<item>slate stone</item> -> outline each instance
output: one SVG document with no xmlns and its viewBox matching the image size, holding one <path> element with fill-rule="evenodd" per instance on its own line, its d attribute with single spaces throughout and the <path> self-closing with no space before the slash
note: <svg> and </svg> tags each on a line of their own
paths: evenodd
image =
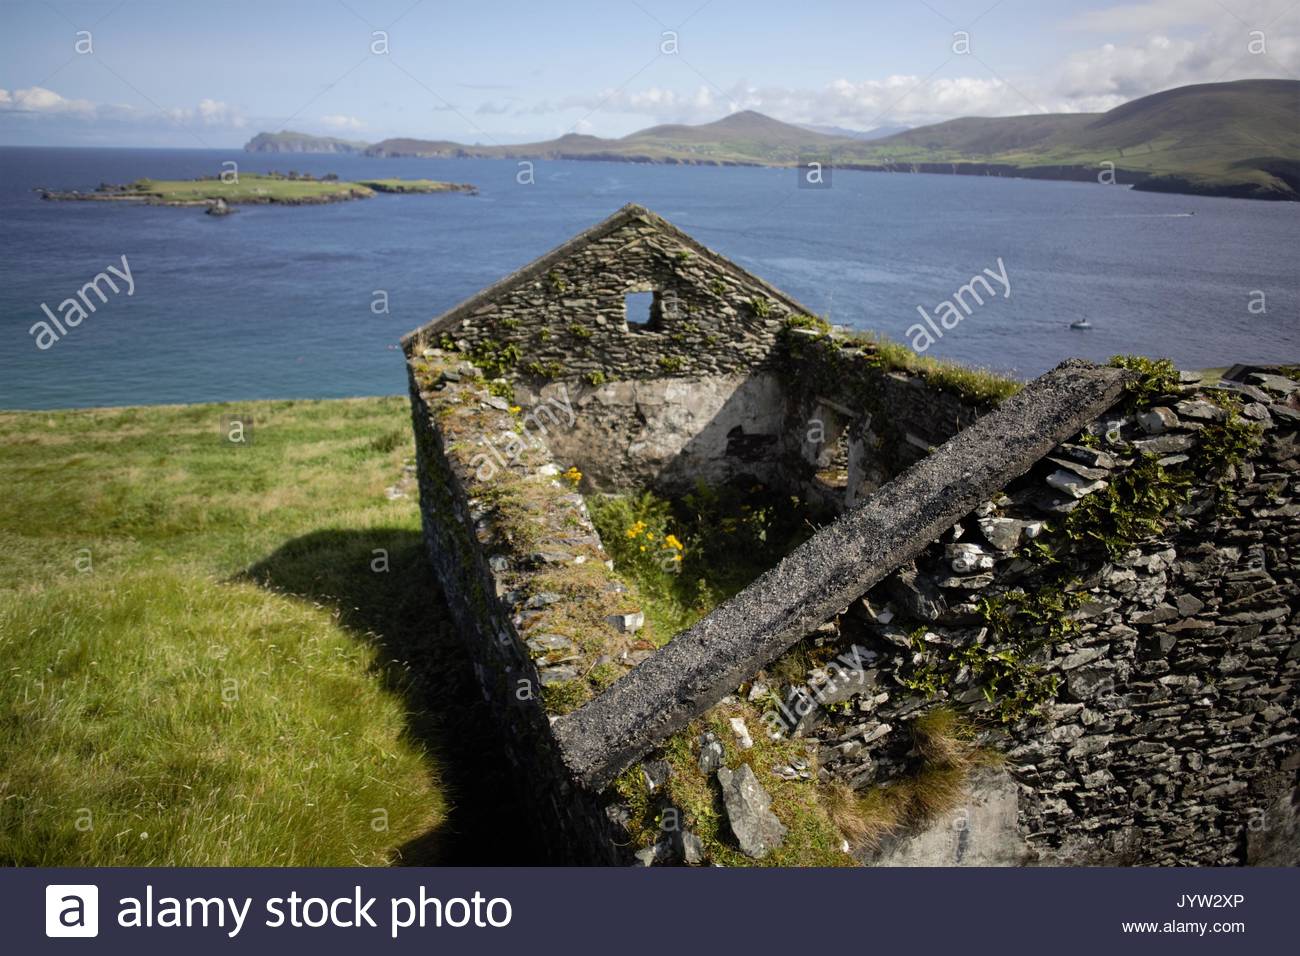
<svg viewBox="0 0 1300 956">
<path fill-rule="evenodd" d="M 1137 420 L 1140 427 L 1149 435 L 1159 435 L 1177 427 L 1179 423 L 1179 419 L 1173 410 L 1165 406 L 1156 406 L 1138 415 Z"/>
<path fill-rule="evenodd" d="M 922 620 L 935 620 L 947 610 L 947 601 L 927 576 L 919 574 L 914 567 L 908 567 L 889 577 L 885 586 L 889 594 L 904 610 L 909 616 Z"/>
<path fill-rule="evenodd" d="M 716 776 L 722 791 L 723 802 L 730 827 L 742 852 L 754 859 L 763 859 L 783 844 L 787 829 L 770 809 L 771 799 L 748 764 L 742 764 L 735 771 L 725 767 L 719 769 Z"/>
<path fill-rule="evenodd" d="M 704 845 L 701 839 L 691 831 L 683 829 L 678 834 L 679 845 L 678 849 L 683 862 L 689 865 L 695 866 L 703 864 L 706 859 L 706 855 Z"/>
<path fill-rule="evenodd" d="M 1050 486 L 1066 493 L 1075 499 L 1079 499 L 1107 487 L 1107 482 L 1103 480 L 1096 480 L 1090 481 L 1072 471 L 1060 469 L 1048 475 L 1047 482 Z"/>
<path fill-rule="evenodd" d="M 1250 383 L 1281 394 L 1288 395 L 1300 388 L 1300 383 L 1281 375 L 1255 372 L 1247 376 Z"/>
<path fill-rule="evenodd" d="M 722 744 L 712 732 L 705 732 L 700 739 L 700 755 L 698 764 L 701 772 L 706 775 L 711 775 L 724 765 L 724 748 Z"/>
<path fill-rule="evenodd" d="M 1150 438 L 1136 439 L 1131 443 L 1137 450 L 1144 454 L 1157 456 L 1183 452 L 1193 447 L 1195 440 L 1193 435 L 1182 433 L 1175 433 Z"/>
<path fill-rule="evenodd" d="M 1227 420 L 1228 414 L 1227 410 L 1220 405 L 1200 399 L 1194 399 L 1178 402 L 1175 407 L 1177 414 L 1182 417 L 1212 422 L 1222 422 Z"/>
</svg>

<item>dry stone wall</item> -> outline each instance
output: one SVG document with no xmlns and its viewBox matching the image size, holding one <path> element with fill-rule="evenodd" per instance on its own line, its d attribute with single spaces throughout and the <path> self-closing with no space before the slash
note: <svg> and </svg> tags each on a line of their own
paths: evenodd
<svg viewBox="0 0 1300 956">
<path fill-rule="evenodd" d="M 468 646 L 482 692 L 496 718 L 502 750 L 515 766 L 515 777 L 535 815 L 531 823 L 554 862 L 621 863 L 624 855 L 604 816 L 604 799 L 576 785 L 561 763 L 548 712 L 575 704 L 592 692 L 588 681 L 595 672 L 610 681 L 650 654 L 635 644 L 634 626 L 640 613 L 634 597 L 614 573 L 580 496 L 562 474 L 545 443 L 546 432 L 566 425 L 560 407 L 524 409 L 490 392 L 480 370 L 457 355 L 428 348 L 408 361 L 424 537 L 450 612 Z"/>
<path fill-rule="evenodd" d="M 981 720 L 984 742 L 1004 753 L 1019 795 L 1016 825 L 1021 860 L 1059 863 L 1242 864 L 1267 859 L 1298 863 L 1294 840 L 1287 851 L 1271 836 L 1294 831 L 1300 751 L 1296 680 L 1300 672 L 1300 454 L 1296 382 L 1266 373 L 1230 389 L 1205 389 L 1193 383 L 1140 412 L 1109 411 L 855 603 L 817 641 L 841 653 L 850 646 L 870 664 L 860 681 L 813 673 L 807 686 L 780 689 L 778 711 L 786 728 L 815 742 L 820 775 L 864 792 L 917 771 L 909 724 L 936 706 L 955 706 Z M 1157 509 L 1168 494 L 1167 527 L 1143 526 L 1130 544 L 1121 532 Z M 1257 429 L 1258 447 L 1225 470 L 1224 455 Z M 1131 503 L 1147 495 L 1153 508 L 1143 513 Z"/>
<path fill-rule="evenodd" d="M 784 483 L 794 492 L 837 511 L 852 507 L 992 409 L 992 403 L 952 389 L 939 388 L 917 373 L 882 367 L 876 351 L 867 343 L 858 343 L 812 329 L 793 327 L 784 332 L 780 364 L 786 397 L 782 447 Z"/>
<path fill-rule="evenodd" d="M 983 745 L 1006 755 L 1006 766 L 975 781 L 960 822 L 854 849 L 862 863 L 1295 863 L 1297 732 L 1295 679 L 1300 666 L 1297 562 L 1300 399 L 1291 380 L 1269 375 L 1218 390 L 1191 383 L 1136 410 L 1118 404 L 1093 421 L 806 639 L 805 649 L 866 663 L 852 681 L 817 668 L 798 686 L 783 686 L 758 672 L 746 694 L 766 690 L 773 720 L 804 743 L 820 787 L 839 780 L 860 794 L 918 771 L 912 723 L 938 707 L 954 706 L 977 721 Z M 498 473 L 490 450 L 505 434 L 531 434 L 521 409 L 494 395 L 477 369 L 453 354 L 430 350 L 411 361 L 426 537 L 458 623 L 472 643 L 485 696 L 496 705 L 510 753 L 538 801 L 538 826 L 551 835 L 558 860 L 627 862 L 630 810 L 611 792 L 584 786 L 567 764 L 566 741 L 556 738 L 545 695 L 600 666 L 609 682 L 652 655 L 627 628 L 638 613 L 545 440 Z M 1142 517 L 1134 541 L 1116 540 L 1116 525 L 1136 516 L 1096 507 L 1104 522 L 1070 520 L 1103 499 L 1125 502 L 1156 494 L 1173 496 Z M 498 483 L 502 478 L 540 491 L 531 513 L 540 535 L 521 535 Z M 642 862 L 703 861 L 708 855 L 679 839 L 676 850 L 646 849 Z M 553 591 L 548 582 L 577 562 L 595 572 Z M 595 641 L 573 638 L 572 607 L 597 607 L 583 626 Z M 647 779 L 663 772 L 662 755 L 652 751 L 642 762 Z M 516 699 L 521 685 L 540 690 L 534 698 Z M 767 832 L 777 833 L 771 809 L 764 807 Z M 1236 452 L 1243 460 L 1219 472 Z"/>
</svg>

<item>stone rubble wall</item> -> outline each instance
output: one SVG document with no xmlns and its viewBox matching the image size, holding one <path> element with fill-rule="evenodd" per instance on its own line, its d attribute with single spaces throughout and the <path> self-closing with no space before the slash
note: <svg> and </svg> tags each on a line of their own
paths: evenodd
<svg viewBox="0 0 1300 956">
<path fill-rule="evenodd" d="M 1300 446 L 1300 393 L 1289 379 L 1266 375 L 1225 392 L 1190 385 L 1137 415 L 1116 407 L 1076 436 L 847 609 L 831 632 L 813 638 L 840 651 L 853 646 L 871 664 L 860 684 L 813 672 L 807 687 L 782 689 L 784 722 L 816 744 L 820 775 L 864 792 L 916 769 L 909 722 L 938 705 L 953 705 L 992 726 L 981 739 L 1005 754 L 1019 793 L 1018 827 L 1025 862 L 1195 865 L 1300 862 L 1300 847 L 1275 836 L 1294 832 L 1300 756 L 1297 681 L 1300 672 Z M 1080 502 L 1134 471 L 1139 452 L 1191 480 L 1190 498 L 1165 530 L 1112 557 L 1103 548 L 1059 538 L 1054 530 Z M 1069 629 L 1058 642 L 1026 656 L 1035 681 L 1060 681 L 1038 718 L 999 712 L 1014 681 L 1006 681 L 993 701 L 986 698 L 988 653 L 1015 647 L 980 608 L 1061 592 Z M 1259 426 L 1263 433 L 1256 454 L 1228 474 L 1222 495 L 1215 486 L 1214 461 L 1197 453 L 1228 415 L 1216 399 L 1227 393 L 1242 402 L 1241 421 Z M 879 856 L 862 849 L 866 863 Z"/>
<path fill-rule="evenodd" d="M 901 778 L 917 769 L 909 722 L 938 706 L 953 706 L 981 720 L 983 745 L 1006 754 L 1007 766 L 977 787 L 957 829 L 897 835 L 880 847 L 855 849 L 862 863 L 1296 864 L 1297 672 L 1300 668 L 1300 563 L 1292 557 L 1299 539 L 1300 397 L 1290 381 L 1273 376 L 1226 386 L 1262 436 L 1253 457 L 1224 477 L 1222 494 L 1209 466 L 1189 473 L 1194 485 L 1167 530 L 1117 554 L 1056 538 L 1056 529 L 1079 504 L 1135 471 L 1149 453 L 1173 474 L 1201 464 L 1198 448 L 1228 418 L 1218 391 L 1192 384 L 1143 411 L 1107 410 L 900 568 L 810 635 L 808 642 L 869 662 L 864 681 L 837 687 L 834 676 L 814 670 L 802 687 L 773 687 L 785 724 L 808 743 L 822 784 L 839 779 L 860 792 Z M 430 350 L 411 362 L 425 535 L 458 625 L 470 639 L 483 692 L 498 712 L 508 753 L 537 800 L 538 825 L 551 837 L 557 860 L 627 863 L 626 811 L 609 791 L 595 792 L 576 779 L 541 699 L 516 700 L 520 682 L 540 690 L 614 660 L 621 674 L 651 655 L 613 624 L 601 633 L 597 648 L 556 634 L 546 612 L 605 598 L 623 587 L 611 571 L 593 594 L 540 592 L 528 583 L 549 567 L 580 558 L 606 572 L 608 559 L 576 493 L 563 483 L 549 442 L 530 450 L 507 475 L 546 490 L 536 520 L 545 527 L 541 540 L 512 540 L 483 474 L 485 447 L 516 426 L 518 416 L 460 356 Z M 986 697 L 984 675 L 962 654 L 979 646 L 996 653 L 1005 643 L 980 606 L 1057 589 L 1076 596 L 1063 639 L 1026 657 L 1036 680 L 1060 680 L 1038 715 L 1001 719 L 998 696 Z M 936 668 L 931 687 L 922 681 L 925 666 Z M 1035 547 L 1054 542 L 1050 560 Z"/>
<path fill-rule="evenodd" d="M 554 862 L 618 864 L 626 861 L 616 833 L 608 826 L 602 798 L 576 786 L 561 763 L 546 708 L 546 695 L 551 688 L 569 686 L 605 658 L 622 671 L 648 656 L 612 623 L 600 619 L 594 641 L 579 641 L 559 632 L 554 619 L 563 609 L 586 603 L 635 615 L 636 608 L 617 603 L 626 589 L 615 575 L 580 495 L 564 481 L 541 435 L 504 400 L 489 393 L 479 370 L 456 355 L 430 349 L 415 355 L 408 361 L 424 537 L 451 614 L 470 651 L 478 681 L 497 722 L 501 747 L 514 766 L 514 775 L 534 811 L 533 825 Z M 587 576 L 567 583 L 563 593 L 543 589 L 544 571 L 581 568 Z M 518 455 L 508 443 L 511 436 L 539 439 Z"/>
<path fill-rule="evenodd" d="M 791 328 L 784 334 L 779 368 L 787 396 L 781 446 L 783 482 L 792 492 L 838 512 L 852 507 L 992 409 L 992 404 L 932 385 L 920 374 L 882 369 L 870 345 L 857 346 L 811 329 Z"/>
</svg>

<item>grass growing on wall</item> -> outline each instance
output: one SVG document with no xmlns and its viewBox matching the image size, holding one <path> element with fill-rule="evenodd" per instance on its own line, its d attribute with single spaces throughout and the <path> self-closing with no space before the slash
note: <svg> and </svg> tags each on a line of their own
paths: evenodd
<svg viewBox="0 0 1300 956">
<path fill-rule="evenodd" d="M 792 316 L 784 322 L 787 334 L 795 329 L 817 332 L 822 338 L 817 340 L 845 348 L 860 348 L 866 352 L 866 361 L 885 371 L 899 371 L 920 376 L 933 387 L 952 392 L 972 401 L 995 404 L 1018 392 L 1025 384 L 990 370 L 926 356 L 877 332 L 832 328 L 824 319 L 808 316 Z"/>
<path fill-rule="evenodd" d="M 395 482 L 411 449 L 407 403 L 392 398 L 325 402 L 281 402 L 0 414 L 0 657 L 0 863 L 27 865 L 346 865 L 387 863 L 403 845 L 437 830 L 448 810 L 438 768 L 422 743 L 426 736 L 407 704 L 414 680 L 399 641 L 426 630 L 430 591 L 414 499 L 387 501 L 384 489 Z M 242 448 L 224 442 L 223 416 L 238 412 L 253 416 L 252 444 Z"/>
<path fill-rule="evenodd" d="M 934 387 L 947 390 L 977 401 L 996 403 L 1018 392 L 1025 384 L 987 369 L 968 366 L 919 354 L 907 346 L 890 340 L 879 334 L 865 332 L 851 337 L 854 343 L 868 346 L 876 363 L 886 370 L 899 370 L 919 375 Z"/>
<path fill-rule="evenodd" d="M 959 806 L 964 798 L 971 773 L 978 767 L 1002 765 L 1004 759 L 998 752 L 977 746 L 975 726 L 950 708 L 936 708 L 912 721 L 910 728 L 913 738 L 916 764 L 912 772 L 859 794 L 840 781 L 825 787 L 822 798 L 830 818 L 854 846 L 877 848 L 885 837 L 902 831 L 923 828 Z"/>
</svg>

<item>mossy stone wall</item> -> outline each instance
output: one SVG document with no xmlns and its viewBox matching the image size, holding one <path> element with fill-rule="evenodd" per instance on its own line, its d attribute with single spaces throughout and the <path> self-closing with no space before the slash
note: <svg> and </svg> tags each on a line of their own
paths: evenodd
<svg viewBox="0 0 1300 956">
<path fill-rule="evenodd" d="M 1293 829 L 1300 757 L 1297 682 L 1300 671 L 1300 454 L 1297 391 L 1274 376 L 1267 381 L 1210 390 L 1191 383 L 1138 409 L 1118 405 L 928 547 L 921 557 L 880 583 L 811 641 L 833 656 L 853 647 L 871 663 L 862 687 L 828 688 L 810 673 L 808 683 L 774 687 L 772 705 L 794 731 L 814 745 L 821 774 L 865 793 L 902 775 L 913 762 L 908 724 L 935 706 L 956 706 L 984 726 L 984 742 L 1004 752 L 1020 795 L 1020 826 L 1028 859 L 1042 862 L 1214 865 L 1278 861 L 1274 834 Z"/>
</svg>

